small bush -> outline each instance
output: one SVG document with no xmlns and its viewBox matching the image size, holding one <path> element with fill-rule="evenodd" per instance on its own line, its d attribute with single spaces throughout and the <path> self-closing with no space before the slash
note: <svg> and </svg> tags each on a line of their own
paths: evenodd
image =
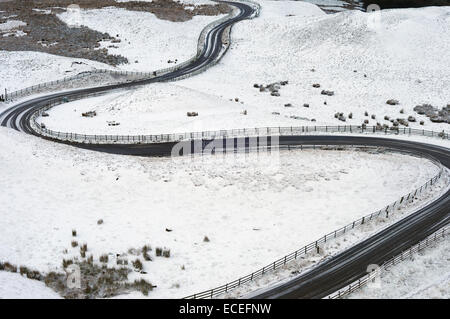
<svg viewBox="0 0 450 319">
<path fill-rule="evenodd" d="M 164 249 L 162 253 L 163 257 L 169 258 L 171 253 L 170 250 L 171 249 Z"/>
<path fill-rule="evenodd" d="M 78 246 L 78 242 L 77 241 L 73 241 L 72 240 L 71 245 L 73 248 Z"/>
<path fill-rule="evenodd" d="M 98 225 L 104 224 L 102 223 L 104 222 L 103 219 L 99 219 L 97 222 Z"/>
<path fill-rule="evenodd" d="M 109 258 L 107 254 L 104 254 L 100 256 L 99 261 L 103 263 L 107 263 L 109 260 Z"/>
<path fill-rule="evenodd" d="M 19 271 L 21 275 L 28 274 L 29 270 L 28 268 L 24 266 L 20 266 L 19 269 Z"/>
<path fill-rule="evenodd" d="M 14 273 L 17 272 L 17 266 L 14 265 L 9 263 L 10 262 L 5 262 L 4 265 L 4 269 L 5 271 L 14 272 Z"/>
<path fill-rule="evenodd" d="M 163 249 L 159 247 L 157 247 L 155 251 L 156 256 L 161 256 L 162 254 Z"/>
<path fill-rule="evenodd" d="M 41 281 L 43 277 L 40 273 L 41 272 L 39 272 L 35 270 L 30 270 L 32 271 L 29 271 L 26 275 L 28 279 L 38 280 Z"/>
<path fill-rule="evenodd" d="M 136 259 L 136 260 L 132 262 L 133 266 L 136 270 L 141 271 L 143 270 L 143 266 L 142 262 L 138 259 Z"/>
<path fill-rule="evenodd" d="M 72 236 L 75 237 L 77 236 L 77 232 L 74 228 L 72 231 Z"/>
<path fill-rule="evenodd" d="M 152 249 L 150 245 L 144 245 L 142 249 L 143 254 L 144 253 L 148 253 L 146 252 L 152 251 Z"/>
<path fill-rule="evenodd" d="M 152 261 L 151 257 L 150 256 L 147 252 L 143 252 L 143 257 L 145 261 Z"/>
<path fill-rule="evenodd" d="M 209 238 L 206 236 L 204 236 L 203 242 L 210 242 Z"/>
<path fill-rule="evenodd" d="M 63 259 L 62 264 L 64 269 L 68 267 L 68 266 L 73 264 L 73 260 L 69 259 Z"/>
<path fill-rule="evenodd" d="M 86 256 L 87 249 L 87 245 L 85 242 L 84 244 L 80 246 L 80 254 L 82 258 L 85 258 Z"/>
<path fill-rule="evenodd" d="M 128 260 L 126 259 L 117 259 L 116 261 L 117 265 L 128 265 Z"/>
<path fill-rule="evenodd" d="M 135 280 L 133 285 L 135 288 L 140 290 L 143 294 L 143 295 L 147 296 L 149 292 L 150 291 L 155 287 L 150 283 L 143 279 L 139 279 L 141 280 Z"/>
</svg>

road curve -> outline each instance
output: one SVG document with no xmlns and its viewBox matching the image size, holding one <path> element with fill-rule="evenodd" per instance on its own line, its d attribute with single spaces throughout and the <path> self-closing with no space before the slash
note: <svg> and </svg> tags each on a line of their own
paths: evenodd
<svg viewBox="0 0 450 319">
<path fill-rule="evenodd" d="M 446 225 L 450 222 L 450 190 L 430 204 L 399 221 L 369 238 L 321 263 L 312 269 L 287 282 L 253 294 L 251 298 L 259 299 L 266 298 L 322 298 L 350 284 L 367 274 L 367 267 L 371 264 L 381 265 L 387 260 L 399 254 Z M 418 155 L 428 155 L 440 161 L 445 167 L 450 168 L 450 149 L 416 142 L 382 138 L 362 137 L 316 136 L 307 137 L 293 137 L 284 142 L 291 144 L 310 144 L 367 145 L 387 147 L 411 152 Z"/>
<path fill-rule="evenodd" d="M 370 238 L 323 262 L 316 267 L 288 282 L 256 294 L 253 298 L 321 298 L 347 285 L 366 274 L 366 269 L 369 264 L 380 264 L 431 234 L 436 230 L 449 223 L 450 199 L 450 191 L 435 201 Z M 222 34 L 226 28 L 236 22 L 250 17 L 253 13 L 251 6 L 240 3 L 227 2 L 240 9 L 239 15 L 213 28 L 207 35 L 207 45 L 197 60 L 190 64 L 178 70 L 152 79 L 129 83 L 74 90 L 69 92 L 49 94 L 45 96 L 34 98 L 16 105 L 0 114 L 0 124 L 30 134 L 37 134 L 30 128 L 30 116 L 37 110 L 52 101 L 59 101 L 62 97 L 79 98 L 89 93 L 103 92 L 173 79 L 195 71 L 214 61 L 221 49 Z M 283 136 L 278 139 L 281 146 L 296 145 L 364 145 L 384 147 L 430 156 L 438 160 L 446 167 L 450 169 L 450 149 L 416 142 L 384 138 L 347 136 Z M 175 143 L 131 144 L 77 144 L 65 142 L 76 147 L 111 153 L 131 155 L 150 156 L 169 156 Z M 192 145 L 193 141 L 187 141 L 187 146 Z M 210 142 L 206 140 L 204 146 Z"/>
<path fill-rule="evenodd" d="M 227 28 L 237 22 L 249 18 L 254 14 L 254 10 L 251 6 L 244 3 L 228 1 L 221 1 L 239 9 L 239 13 L 234 17 L 221 23 L 210 30 L 206 36 L 205 41 L 205 45 L 198 58 L 191 63 L 175 71 L 171 72 L 149 79 L 141 80 L 119 84 L 109 85 L 85 89 L 79 89 L 67 92 L 56 93 L 28 100 L 18 104 L 0 113 L 0 125 L 12 128 L 30 134 L 36 135 L 30 126 L 29 121 L 32 114 L 46 104 L 50 102 L 59 100 L 63 97 L 73 98 L 82 97 L 90 93 L 99 93 L 119 89 L 123 89 L 159 82 L 168 81 L 197 71 L 214 62 L 218 57 L 222 48 L 222 36 Z"/>
<path fill-rule="evenodd" d="M 285 283 L 252 295 L 251 298 L 322 298 L 352 283 L 356 280 L 367 274 L 367 266 L 371 264 L 381 265 L 385 261 L 399 254 L 405 250 L 449 223 L 450 219 L 450 190 L 443 195 L 425 207 L 399 221 L 393 225 L 362 242 L 323 262 L 311 270 Z M 450 170 L 450 149 L 444 147 L 411 141 L 399 140 L 392 138 L 356 136 L 328 136 L 324 135 L 312 136 L 279 136 L 279 144 L 281 148 L 289 146 L 310 145 L 333 145 L 374 146 L 409 152 L 416 155 L 434 158 Z M 169 156 L 175 143 L 133 144 L 118 144 L 104 145 L 92 144 L 76 145 L 88 149 L 111 153 L 146 156 Z M 241 144 L 237 143 L 237 138 L 231 138 L 230 141 L 225 140 L 223 145 L 242 145 L 249 146 L 249 140 Z M 194 141 L 186 141 L 184 148 L 195 150 Z M 205 139 L 202 143 L 204 149 L 211 141 Z"/>
</svg>

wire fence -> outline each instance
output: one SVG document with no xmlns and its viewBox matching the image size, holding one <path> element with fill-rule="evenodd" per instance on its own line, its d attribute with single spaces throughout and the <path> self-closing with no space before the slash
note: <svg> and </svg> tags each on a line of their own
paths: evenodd
<svg viewBox="0 0 450 319">
<path fill-rule="evenodd" d="M 50 109 L 58 105 L 88 97 L 92 97 L 105 94 L 105 92 L 95 92 L 93 93 L 84 93 L 56 98 L 41 107 L 34 112 L 30 118 L 30 123 L 33 130 L 38 134 L 49 138 L 76 143 L 97 144 L 144 144 L 187 141 L 200 139 L 209 140 L 222 138 L 245 137 L 276 136 L 290 136 L 323 133 L 327 134 L 336 133 L 365 133 L 391 135 L 410 135 L 432 137 L 436 137 L 444 139 L 449 139 L 449 133 L 444 131 L 436 132 L 431 130 L 417 129 L 406 127 L 393 126 L 389 128 L 380 126 L 357 125 L 305 126 L 271 127 L 248 128 L 206 131 L 163 134 L 138 135 L 82 134 L 71 132 L 63 132 L 52 130 L 41 124 L 36 120 L 43 114 Z"/>
<path fill-rule="evenodd" d="M 187 141 L 196 140 L 205 140 L 222 139 L 240 137 L 283 136 L 293 136 L 311 134 L 324 133 L 328 134 L 335 133 L 354 133 L 361 134 L 365 133 L 389 135 L 410 135 L 432 137 L 445 139 L 449 139 L 449 134 L 444 131 L 438 132 L 427 130 L 415 129 L 408 127 L 384 128 L 377 126 L 349 125 L 339 126 L 308 126 L 272 127 L 250 128 L 195 132 L 164 134 L 140 135 L 113 135 L 91 134 L 83 134 L 67 132 L 54 131 L 37 122 L 37 120 L 44 112 L 53 107 L 61 102 L 53 102 L 37 111 L 31 116 L 31 125 L 34 131 L 43 136 L 62 141 L 67 141 L 75 143 L 100 144 L 144 144 Z"/>
<path fill-rule="evenodd" d="M 449 227 L 444 227 L 428 237 L 417 244 L 412 246 L 407 250 L 382 264 L 383 265 L 371 272 L 344 288 L 339 290 L 328 296 L 325 298 L 332 299 L 337 299 L 345 297 L 357 290 L 365 286 L 371 282 L 373 282 L 378 278 L 380 278 L 381 274 L 386 271 L 391 267 L 396 265 L 404 261 L 413 257 L 413 255 L 437 243 L 445 238 L 449 231 Z"/>
<path fill-rule="evenodd" d="M 185 297 L 187 299 L 197 299 L 212 298 L 227 293 L 264 275 L 285 266 L 289 262 L 296 260 L 300 257 L 312 252 L 319 252 L 320 246 L 329 242 L 345 234 L 359 226 L 369 223 L 379 218 L 387 218 L 397 210 L 418 198 L 417 197 L 427 190 L 439 180 L 442 176 L 446 175 L 446 169 L 442 166 L 440 162 L 434 159 L 430 158 L 435 164 L 439 166 L 439 173 L 425 183 L 420 187 L 403 196 L 398 200 L 375 212 L 358 219 L 347 225 L 330 233 L 311 243 L 271 263 L 252 273 L 225 284 L 215 288 L 211 289 Z"/>
<path fill-rule="evenodd" d="M 66 77 L 52 81 L 42 83 L 18 90 L 6 94 L 4 98 L 7 101 L 54 89 L 60 85 L 79 80 L 86 79 L 94 75 L 103 74 L 109 75 L 113 77 L 121 76 L 126 78 L 125 82 L 148 80 L 176 71 L 189 65 L 195 61 L 201 54 L 206 47 L 206 36 L 210 30 L 226 21 L 231 19 L 236 16 L 237 12 L 233 6 L 233 10 L 225 16 L 206 25 L 202 30 L 198 38 L 197 45 L 197 53 L 187 60 L 179 64 L 169 67 L 148 72 L 122 71 L 103 69 L 98 69 L 82 72 L 76 75 Z M 255 11 L 254 17 L 259 16 L 260 9 L 260 5 L 252 1 L 246 0 L 237 0 L 233 2 L 247 3 L 253 7 Z M 202 72 L 211 66 L 209 64 L 193 73 L 187 74 L 171 80 L 179 80 Z M 112 83 L 110 85 L 116 85 L 124 82 L 124 81 Z M 224 52 L 216 59 L 215 63 L 223 56 Z M 229 43 L 229 31 L 228 34 L 228 45 Z M 80 84 L 79 87 L 84 86 L 84 84 Z"/>
</svg>

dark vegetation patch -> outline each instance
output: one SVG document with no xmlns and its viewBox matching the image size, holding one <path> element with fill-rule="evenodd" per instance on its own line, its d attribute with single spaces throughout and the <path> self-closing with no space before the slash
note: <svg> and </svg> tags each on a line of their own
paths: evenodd
<svg viewBox="0 0 450 319">
<path fill-rule="evenodd" d="M 33 1 L 14 1 L 0 2 L 0 17 L 0 23 L 6 22 L 8 16 L 14 15 L 13 19 L 22 21 L 28 24 L 17 29 L 27 34 L 19 37 L 13 35 L 4 37 L 0 35 L 0 46 L 2 50 L 13 51 L 34 51 L 76 58 L 82 58 L 100 62 L 115 66 L 121 64 L 128 63 L 127 59 L 120 55 L 109 54 L 106 48 L 100 49 L 100 41 L 120 42 L 120 40 L 108 34 L 95 31 L 83 26 L 72 28 L 57 18 L 56 14 L 64 12 L 69 5 L 76 4 L 83 9 L 96 9 L 108 7 L 122 8 L 133 11 L 151 12 L 161 19 L 173 21 L 186 21 L 197 15 L 215 15 L 229 12 L 229 8 L 226 4 L 196 6 L 193 10 L 186 9 L 185 5 L 169 0 L 154 0 L 150 2 L 133 1 L 120 3 L 113 0 L 37 0 Z M 48 15 L 42 11 L 37 11 L 32 9 L 45 10 L 52 10 Z"/>
<path fill-rule="evenodd" d="M 149 292 L 157 287 L 142 278 L 130 281 L 128 277 L 130 273 L 135 272 L 142 274 L 148 274 L 144 271 L 145 263 L 152 262 L 151 254 L 152 250 L 151 245 L 145 245 L 140 249 L 130 248 L 127 254 L 109 254 L 111 258 L 116 260 L 115 266 L 108 265 L 109 259 L 108 254 L 102 254 L 95 261 L 92 254 L 88 254 L 88 247 L 86 243 L 79 245 L 81 259 L 77 256 L 61 260 L 62 270 L 52 271 L 48 273 L 42 273 L 36 270 L 31 269 L 23 265 L 19 267 L 8 262 L 4 262 L 0 261 L 0 271 L 5 271 L 13 273 L 17 273 L 27 278 L 43 282 L 49 287 L 65 298 L 77 299 L 107 298 L 134 291 L 138 291 L 147 296 Z M 170 257 L 170 249 L 164 248 L 157 248 L 160 256 Z M 137 257 L 142 255 L 145 261 L 143 262 Z M 73 251 L 79 247 L 71 244 Z M 134 259 L 129 265 L 128 261 L 129 257 Z M 69 252 L 66 248 L 65 253 Z"/>
</svg>

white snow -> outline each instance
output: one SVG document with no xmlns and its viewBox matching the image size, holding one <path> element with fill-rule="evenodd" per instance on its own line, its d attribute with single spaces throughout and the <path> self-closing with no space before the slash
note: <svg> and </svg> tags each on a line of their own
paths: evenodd
<svg viewBox="0 0 450 319">
<path fill-rule="evenodd" d="M 158 19 L 153 13 L 129 11 L 117 8 L 107 8 L 94 10 L 74 10 L 58 15 L 65 22 L 85 25 L 101 32 L 107 32 L 114 36 L 118 35 L 122 42 L 118 43 L 103 42 L 101 46 L 106 47 L 110 45 L 118 46 L 118 48 L 108 48 L 110 54 L 121 54 L 128 58 L 130 64 L 121 65 L 116 68 L 106 64 L 88 60 L 63 57 L 44 53 L 23 51 L 19 52 L 0 51 L 0 92 L 4 92 L 5 87 L 10 92 L 30 86 L 58 79 L 94 69 L 114 69 L 134 71 L 150 71 L 175 65 L 166 61 L 177 59 L 179 63 L 195 54 L 197 50 L 197 39 L 202 29 L 210 22 L 220 18 L 222 16 L 196 16 L 191 20 L 184 22 L 172 22 Z M 0 24 L 0 31 L 5 31 L 4 35 L 12 34 L 7 30 L 23 25 L 18 21 L 9 19 L 8 23 Z M 14 36 L 26 35 L 15 29 Z M 82 65 L 72 64 L 76 61 L 84 63 Z"/>
<path fill-rule="evenodd" d="M 380 299 L 450 299 L 450 272 L 449 268 L 450 254 L 450 239 L 447 237 L 444 241 L 439 243 L 434 247 L 430 247 L 413 256 L 411 260 L 404 261 L 397 265 L 390 267 L 388 271 L 382 273 L 377 285 L 370 284 L 362 289 L 355 292 L 349 296 L 349 298 Z"/>
<path fill-rule="evenodd" d="M 71 230 L 76 229 L 78 242 L 88 244 L 89 250 L 96 257 L 104 253 L 116 254 L 147 244 L 171 248 L 172 256 L 145 263 L 146 278 L 158 286 L 149 297 L 180 297 L 219 285 L 256 269 L 363 215 L 376 210 L 423 183 L 437 173 L 437 167 L 426 160 L 395 154 L 374 154 L 346 151 L 281 151 L 278 170 L 267 170 L 268 165 L 275 162 L 269 155 L 246 155 L 185 158 L 178 159 L 117 156 L 87 151 L 53 143 L 2 128 L 0 132 L 0 160 L 2 164 L 0 206 L 2 210 L 0 248 L 0 260 L 37 269 L 42 272 L 60 269 L 61 259 L 79 255 L 79 250 L 70 248 Z M 97 225 L 97 219 L 104 219 L 104 225 Z M 208 236 L 211 242 L 203 242 L 203 236 Z M 174 231 L 166 233 L 166 227 Z"/>
<path fill-rule="evenodd" d="M 0 299 L 57 299 L 61 298 L 58 294 L 49 288 L 42 282 L 34 280 L 28 279 L 24 277 L 17 273 L 9 273 L 11 272 L 0 271 Z"/>
<path fill-rule="evenodd" d="M 0 64 L 2 67 L 0 70 L 0 94 L 3 94 L 5 87 L 10 92 L 37 84 L 55 80 L 68 76 L 72 76 L 85 71 L 89 71 L 95 69 L 114 69 L 108 65 L 89 60 L 63 57 L 39 52 L 23 51 L 18 52 L 0 51 Z"/>
<path fill-rule="evenodd" d="M 119 54 L 124 56 L 129 60 L 129 64 L 118 65 L 122 70 L 145 72 L 173 66 L 175 65 L 167 61 L 176 59 L 180 63 L 196 54 L 199 34 L 207 24 L 222 17 L 220 16 L 195 16 L 190 20 L 183 22 L 173 22 L 159 19 L 153 13 L 131 11 L 120 8 L 104 8 L 92 10 L 80 10 L 75 13 L 68 11 L 58 15 L 62 21 L 71 24 L 83 25 L 100 32 L 106 32 L 122 41 L 118 43 L 112 43 L 108 41 L 103 41 L 101 46 L 108 49 L 109 54 Z"/>
<path fill-rule="evenodd" d="M 371 14 L 355 11 L 327 15 L 313 4 L 295 1 L 262 1 L 261 17 L 240 22 L 233 27 L 231 47 L 221 62 L 204 73 L 182 81 L 148 86 L 134 91 L 58 107 L 50 112 L 50 118 L 46 119 L 49 128 L 62 131 L 97 134 L 109 133 L 124 134 L 165 133 L 251 127 L 319 125 L 359 125 L 367 118 L 370 125 L 391 123 L 383 119 L 385 115 L 394 118 L 406 118 L 411 114 L 418 120 L 409 127 L 439 131 L 448 130 L 447 123 L 432 123 L 427 117 L 416 114 L 413 109 L 417 104 L 428 103 L 440 108 L 450 103 L 450 55 L 441 54 L 450 50 L 450 18 L 450 7 L 434 7 L 415 9 L 384 10 L 380 13 Z M 253 83 L 267 84 L 288 79 L 289 84 L 280 88 L 281 97 L 273 97 L 254 88 Z M 95 109 L 100 116 L 96 119 L 84 119 L 72 109 Z M 353 119 L 342 122 L 334 117 L 335 112 L 353 113 Z M 106 127 L 106 118 L 121 122 L 120 126 Z M 385 102 L 392 98 L 400 100 L 400 106 L 389 106 Z M 335 96 L 328 97 L 320 94 L 322 89 L 335 91 Z M 186 111 L 196 111 L 200 115 L 194 119 L 186 116 Z M 375 120 L 365 116 L 365 110 L 376 116 Z M 311 87 L 316 82 L 323 86 L 319 89 Z M 294 107 L 283 107 L 290 102 Z M 422 126 L 418 123 L 422 120 L 426 123 Z M 247 109 L 247 116 L 241 113 Z M 309 107 L 302 107 L 307 102 Z"/>
<path fill-rule="evenodd" d="M 266 171 L 274 159 L 266 155 L 190 158 L 176 160 L 119 156 L 91 152 L 53 143 L 0 128 L 0 161 L 2 165 L 0 202 L 1 214 L 0 260 L 48 271 L 61 268 L 61 259 L 78 255 L 78 250 L 70 248 L 71 230 L 76 228 L 79 242 L 86 242 L 93 255 L 122 253 L 145 244 L 170 247 L 173 256 L 145 263 L 146 279 L 159 286 L 149 297 L 180 297 L 219 285 L 248 273 L 366 214 L 376 210 L 423 183 L 436 174 L 436 167 L 426 160 L 402 155 L 328 151 L 282 151 L 279 172 Z M 441 107 L 450 102 L 450 57 L 442 53 L 450 50 L 450 7 L 382 11 L 379 17 L 359 12 L 346 12 L 327 16 L 315 5 L 294 1 L 262 1 L 261 17 L 240 23 L 233 27 L 231 48 L 220 63 L 202 74 L 180 82 L 155 84 L 132 91 L 122 91 L 57 107 L 43 121 L 52 129 L 85 133 L 149 134 L 249 127 L 342 124 L 332 116 L 339 111 L 355 115 L 345 124 L 361 124 L 366 109 L 382 123 L 382 116 L 407 117 L 417 103 L 429 103 Z M 113 53 L 125 55 L 133 63 L 120 69 L 145 71 L 167 66 L 167 60 L 177 58 L 180 63 L 196 52 L 197 37 L 204 25 L 219 17 L 197 17 L 181 24 L 159 20 L 151 14 L 109 8 L 80 12 L 82 24 L 123 39 Z M 0 88 L 17 89 L 95 68 L 109 68 L 102 64 L 86 60 L 58 57 L 41 53 L 0 51 Z M 253 83 L 270 83 L 289 79 L 289 84 L 280 88 L 281 97 L 272 97 L 253 88 Z M 0 272 L 0 283 L 31 285 L 27 279 Z M 425 129 L 447 129 L 447 124 L 434 124 L 415 114 L 417 119 L 424 119 Z M 48 296 L 43 286 L 30 289 L 31 295 Z M 81 118 L 81 111 L 97 110 L 97 118 Z M 319 92 L 322 88 L 336 91 L 336 96 L 324 98 Z M 401 106 L 386 106 L 385 101 L 391 97 L 400 100 Z M 290 119 L 291 115 L 314 118 L 316 122 Z M 8 289 L 19 297 L 29 288 Z M 198 118 L 186 118 L 186 111 L 199 111 Z M 121 122 L 120 126 L 108 127 L 107 120 Z M 321 89 L 312 89 L 312 83 L 320 83 Z M 106 222 L 100 226 L 95 222 L 101 218 Z M 285 108 L 284 103 L 292 103 L 294 108 Z M 205 235 L 211 239 L 208 243 L 202 241 Z"/>
<path fill-rule="evenodd" d="M 347 119 L 347 124 L 361 124 L 365 118 L 364 110 L 376 115 L 376 120 L 370 120 L 369 124 L 388 123 L 382 119 L 386 115 L 396 118 L 414 115 L 418 120 L 424 120 L 426 129 L 448 129 L 446 124 L 433 124 L 427 118 L 415 114 L 412 110 L 417 104 L 428 103 L 441 108 L 450 102 L 450 56 L 441 54 L 450 50 L 450 16 L 450 7 L 435 7 L 415 9 L 384 10 L 380 13 L 370 14 L 357 11 L 349 11 L 330 15 L 316 14 L 310 17 L 275 15 L 273 8 L 287 5 L 287 2 L 262 1 L 261 17 L 239 23 L 233 28 L 231 48 L 220 64 L 202 74 L 185 80 L 177 84 L 226 99 L 237 97 L 244 103 L 250 117 L 255 117 L 255 126 L 278 125 L 281 121 L 285 126 L 310 124 L 312 122 L 290 119 L 291 114 L 317 120 L 316 125 L 344 124 L 333 117 L 336 112 L 353 113 L 353 119 Z M 254 83 L 268 84 L 280 80 L 289 80 L 289 84 L 280 90 L 281 97 L 272 97 L 253 88 Z M 335 91 L 335 96 L 325 97 L 319 93 L 322 89 Z M 392 98 L 399 100 L 400 106 L 388 106 L 385 101 Z M 304 6 L 305 10 L 315 6 L 296 1 L 295 6 Z M 311 86 L 315 83 L 320 83 L 322 87 L 318 90 Z M 285 108 L 284 103 L 292 103 L 294 108 Z M 303 108 L 304 103 L 310 104 L 310 108 Z M 412 127 L 421 127 L 417 121 Z M 265 125 L 260 121 L 264 115 Z M 403 108 L 406 114 L 398 113 Z M 282 115 L 271 115 L 275 111 Z M 242 121 L 235 117 L 237 124 Z"/>
<path fill-rule="evenodd" d="M 415 212 L 431 203 L 437 198 L 442 196 L 449 190 L 448 175 L 442 177 L 433 187 L 420 194 L 419 200 L 409 203 L 397 210 L 387 218 L 381 216 L 376 219 L 349 230 L 343 235 L 335 239 L 327 240 L 326 244 L 320 244 L 320 253 L 310 252 L 274 271 L 268 272 L 263 276 L 228 293 L 220 296 L 222 298 L 238 298 L 242 297 L 247 298 L 258 294 L 263 291 L 287 281 L 312 268 L 319 263 L 363 241 L 404 218 L 411 213 Z M 312 242 L 320 238 L 315 238 Z M 296 248 L 301 250 L 301 247 Z"/>
<path fill-rule="evenodd" d="M 26 26 L 27 24 L 19 20 L 9 20 L 4 23 L 0 23 L 0 32 L 8 31 L 22 26 Z"/>
</svg>

